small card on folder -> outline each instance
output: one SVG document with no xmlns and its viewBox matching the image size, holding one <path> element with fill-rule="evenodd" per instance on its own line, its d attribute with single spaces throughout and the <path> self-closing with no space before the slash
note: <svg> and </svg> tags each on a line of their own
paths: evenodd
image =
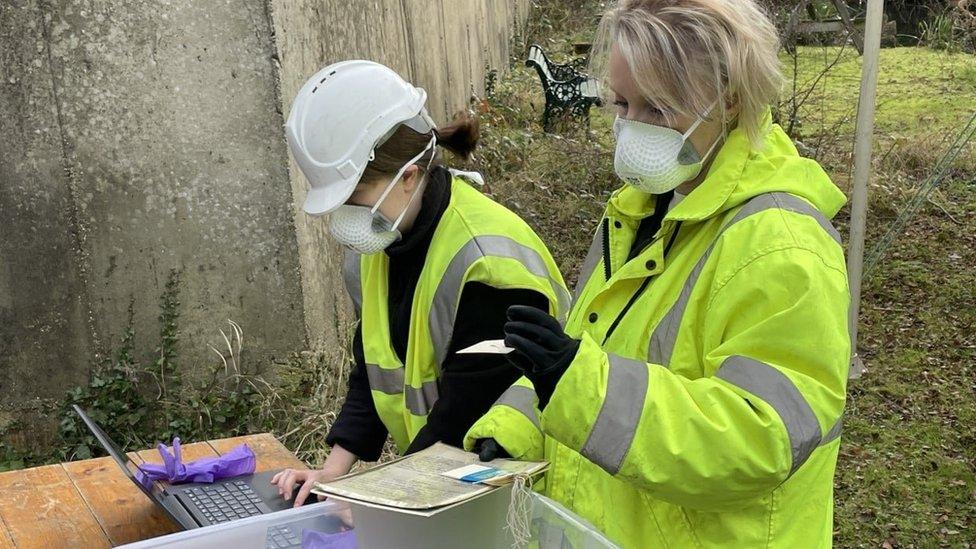
<svg viewBox="0 0 976 549">
<path fill-rule="evenodd" d="M 487 340 L 480 342 L 461 350 L 457 351 L 457 354 L 507 354 L 513 351 L 513 348 L 505 346 L 504 341 L 500 339 L 498 340 Z"/>
<path fill-rule="evenodd" d="M 509 474 L 497 468 L 476 464 L 471 464 L 441 473 L 442 475 L 470 483 L 476 483 L 500 476 Z"/>
</svg>

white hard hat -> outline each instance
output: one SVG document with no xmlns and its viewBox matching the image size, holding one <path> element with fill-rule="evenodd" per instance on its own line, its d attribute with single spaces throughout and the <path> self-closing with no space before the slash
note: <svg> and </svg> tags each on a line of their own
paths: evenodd
<svg viewBox="0 0 976 549">
<path fill-rule="evenodd" d="M 375 150 L 403 123 L 419 133 L 426 134 L 436 127 L 425 109 L 426 91 L 407 82 L 391 69 L 378 63 L 362 60 L 351 60 L 337 63 L 322 69 L 306 82 L 295 98 L 285 126 L 287 141 L 299 167 L 311 185 L 303 207 L 305 212 L 315 215 L 328 213 L 344 203 L 353 192 Z"/>
</svg>

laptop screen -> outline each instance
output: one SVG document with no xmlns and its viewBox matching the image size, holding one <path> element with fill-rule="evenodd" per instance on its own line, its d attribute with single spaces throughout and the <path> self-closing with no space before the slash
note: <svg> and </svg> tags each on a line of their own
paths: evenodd
<svg viewBox="0 0 976 549">
<path fill-rule="evenodd" d="M 168 508 L 162 496 L 162 489 L 142 472 L 129 456 L 117 446 L 103 430 L 77 405 L 73 405 L 73 408 L 102 446 L 134 484 L 138 486 L 150 499 L 160 505 L 174 521 L 177 525 L 182 523 Z"/>
</svg>

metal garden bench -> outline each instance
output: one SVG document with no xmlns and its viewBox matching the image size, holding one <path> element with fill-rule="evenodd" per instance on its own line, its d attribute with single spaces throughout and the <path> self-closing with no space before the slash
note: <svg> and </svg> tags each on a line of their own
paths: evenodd
<svg viewBox="0 0 976 549">
<path fill-rule="evenodd" d="M 541 80 L 546 99 L 543 117 L 543 126 L 546 131 L 550 131 L 555 121 L 568 113 L 575 117 L 589 121 L 589 108 L 594 105 L 602 105 L 596 80 L 580 72 L 587 61 L 582 57 L 565 64 L 557 64 L 552 62 L 540 46 L 532 45 L 529 50 L 526 66 L 535 68 Z"/>
</svg>

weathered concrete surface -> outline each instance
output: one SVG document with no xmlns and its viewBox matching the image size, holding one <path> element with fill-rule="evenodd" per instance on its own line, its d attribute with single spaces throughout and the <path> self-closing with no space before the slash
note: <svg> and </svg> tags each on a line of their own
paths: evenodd
<svg viewBox="0 0 976 549">
<path fill-rule="evenodd" d="M 87 288 L 78 261 L 73 219 L 75 212 L 64 161 L 61 132 L 53 93 L 47 46 L 42 33 L 43 14 L 36 0 L 20 0 L 9 3 L 0 4 L 0 180 L 0 402 L 9 403 L 33 397 L 61 396 L 65 387 L 86 381 L 94 344 L 89 330 Z"/>
<path fill-rule="evenodd" d="M 384 62 L 429 91 L 431 112 L 439 123 L 466 105 L 472 93 L 482 94 L 485 70 L 507 66 L 509 36 L 527 17 L 530 0 L 1 0 L 0 5 L 0 237 L 0 415 L 26 407 L 36 398 L 53 399 L 86 380 L 91 366 L 118 345 L 132 303 L 136 353 L 149 360 L 158 340 L 159 297 L 171 270 L 180 271 L 180 361 L 189 367 L 212 359 L 206 343 L 219 341 L 218 330 L 229 317 L 244 326 L 247 362 L 264 366 L 274 357 L 311 345 L 340 348 L 345 342 L 349 310 L 339 274 L 339 253 L 324 232 L 324 221 L 299 213 L 307 185 L 288 158 L 283 135 L 283 115 L 304 79 L 329 62 L 360 57 Z"/>
<path fill-rule="evenodd" d="M 37 395 L 57 396 L 84 379 L 94 358 L 117 343 L 126 327 L 130 300 L 134 305 L 135 348 L 147 359 L 158 341 L 159 295 L 171 269 L 181 270 L 181 360 L 189 365 L 213 358 L 206 344 L 220 340 L 217 330 L 229 317 L 243 325 L 248 341 L 248 359 L 260 364 L 306 345 L 297 246 L 293 227 L 292 200 L 275 85 L 274 45 L 264 0 L 241 0 L 237 2 L 88 0 L 68 2 L 4 2 L 3 7 L 3 68 L 2 208 L 6 228 L 0 243 L 3 262 L 2 339 L 16 348 L 0 352 L 4 403 Z M 46 384 L 33 383 L 44 372 L 51 372 Z"/>
<path fill-rule="evenodd" d="M 97 333 L 103 341 L 116 341 L 126 321 L 127 295 L 135 298 L 137 349 L 151 348 L 159 309 L 154 304 L 171 268 L 181 270 L 182 355 L 190 360 L 208 355 L 207 344 L 229 317 L 240 323 L 248 336 L 250 356 L 259 361 L 291 351 L 304 343 L 297 249 L 290 223 L 290 200 L 283 142 L 275 138 L 282 124 L 276 108 L 274 48 L 263 0 L 241 0 L 236 2 L 88 0 L 52 8 L 48 28 L 59 108 L 76 198 L 83 253 L 90 268 L 89 286 Z"/>
</svg>

